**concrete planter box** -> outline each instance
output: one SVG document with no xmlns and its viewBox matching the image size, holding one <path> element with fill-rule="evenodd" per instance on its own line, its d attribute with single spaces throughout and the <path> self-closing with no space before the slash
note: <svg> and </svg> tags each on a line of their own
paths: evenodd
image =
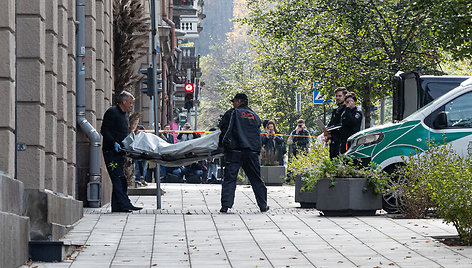
<svg viewBox="0 0 472 268">
<path fill-rule="evenodd" d="M 331 179 L 323 179 L 319 180 L 316 186 L 317 195 L 316 204 L 316 209 L 323 212 L 324 216 L 346 216 L 369 215 L 375 215 L 376 211 L 377 210 L 382 208 L 382 199 L 381 195 L 375 195 L 367 185 L 367 179 L 363 178 L 336 178 L 336 185 L 330 188 L 331 183 Z"/>
<path fill-rule="evenodd" d="M 271 186 L 281 186 L 283 183 L 285 179 L 285 166 L 261 166 L 261 175 L 262 179 L 266 185 Z"/>
<path fill-rule="evenodd" d="M 294 180 L 295 180 L 295 202 L 301 203 L 300 204 L 301 208 L 315 208 L 316 204 L 317 193 L 316 192 L 316 186 L 309 192 L 302 191 L 302 188 L 306 182 L 302 181 L 301 176 L 296 176 Z"/>
</svg>

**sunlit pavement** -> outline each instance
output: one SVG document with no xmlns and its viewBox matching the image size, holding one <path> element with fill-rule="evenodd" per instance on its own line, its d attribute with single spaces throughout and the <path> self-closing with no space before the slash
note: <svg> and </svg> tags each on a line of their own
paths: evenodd
<svg viewBox="0 0 472 268">
<path fill-rule="evenodd" d="M 449 236 L 457 234 L 453 226 L 444 224 L 440 219 L 413 220 L 409 219 L 395 219 L 384 214 L 368 217 L 322 217 L 315 209 L 300 209 L 294 201 L 294 186 L 268 187 L 269 212 L 261 213 L 256 206 L 252 188 L 238 185 L 234 207 L 227 214 L 219 213 L 221 185 L 191 184 L 161 184 L 166 193 L 162 197 L 162 209 L 156 209 L 157 200 L 155 196 L 130 196 L 135 205 L 145 207 L 141 211 L 130 213 L 111 213 L 108 205 L 97 209 L 86 208 L 84 217 L 64 239 L 65 243 L 83 245 L 67 260 L 60 263 L 33 263 L 32 266 L 45 267 L 205 267 L 472 267 L 472 247 L 449 247 L 435 240 L 431 236 Z"/>
</svg>

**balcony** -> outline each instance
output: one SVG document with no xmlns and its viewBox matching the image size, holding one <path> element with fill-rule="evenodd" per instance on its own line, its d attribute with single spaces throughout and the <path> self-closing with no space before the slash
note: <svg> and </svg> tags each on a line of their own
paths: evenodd
<svg viewBox="0 0 472 268">
<path fill-rule="evenodd" d="M 194 1 L 186 0 L 187 1 L 181 0 L 177 1 L 174 1 L 173 12 L 174 16 L 196 16 L 198 11 L 197 7 L 194 5 Z"/>
</svg>

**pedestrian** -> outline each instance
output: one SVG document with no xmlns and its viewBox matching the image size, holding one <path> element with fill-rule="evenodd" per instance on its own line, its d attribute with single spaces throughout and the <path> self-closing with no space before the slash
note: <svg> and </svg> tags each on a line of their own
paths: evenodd
<svg viewBox="0 0 472 268">
<path fill-rule="evenodd" d="M 179 143 L 180 142 L 190 140 L 198 138 L 199 138 L 202 136 L 198 133 L 179 133 L 177 137 Z M 192 127 L 191 126 L 187 121 L 184 125 L 184 131 L 192 131 Z"/>
<path fill-rule="evenodd" d="M 213 158 L 207 162 L 208 172 L 208 177 L 206 183 L 217 183 L 218 179 L 218 168 L 219 158 Z M 216 128 L 212 128 L 208 130 L 211 131 L 216 131 Z"/>
<path fill-rule="evenodd" d="M 112 200 L 111 202 L 112 212 L 130 212 L 133 210 L 139 210 L 143 208 L 139 208 L 132 205 L 127 193 L 127 183 L 124 171 L 124 167 L 125 155 L 121 150 L 123 138 L 124 140 L 128 134 L 128 128 L 129 124 L 128 113 L 130 112 L 133 105 L 134 98 L 132 94 L 124 90 L 119 96 L 119 102 L 118 104 L 107 109 L 104 115 L 101 129 L 101 133 L 103 137 L 103 154 L 106 166 L 108 172 L 113 186 L 112 193 Z"/>
<path fill-rule="evenodd" d="M 340 128 L 341 144 L 340 153 L 345 153 L 347 150 L 347 139 L 352 135 L 361 130 L 361 125 L 363 116 L 361 111 L 359 111 L 356 105 L 357 103 L 357 99 L 354 93 L 352 91 L 346 95 L 345 99 L 345 103 L 346 107 L 344 111 L 341 116 L 341 130 Z"/>
<path fill-rule="evenodd" d="M 306 129 L 305 122 L 302 118 L 297 121 L 297 125 L 296 129 L 291 132 L 292 138 L 290 142 L 291 143 L 292 151 L 293 156 L 296 157 L 298 153 L 308 151 L 309 146 L 311 141 L 310 137 L 310 133 Z"/>
<path fill-rule="evenodd" d="M 166 142 L 170 144 L 174 144 L 174 137 L 173 133 L 169 132 L 163 132 L 159 134 L 159 137 L 166 141 Z M 160 177 L 166 177 L 167 173 L 167 167 L 162 165 L 160 165 Z M 164 127 L 164 131 L 170 131 L 170 125 L 168 124 L 167 123 Z"/>
<path fill-rule="evenodd" d="M 147 182 L 145 180 L 147 169 L 147 161 L 142 159 L 134 159 L 133 162 L 134 162 L 135 180 L 136 184 L 140 186 L 147 186 Z M 144 126 L 138 124 L 135 129 L 135 134 L 139 134 L 139 131 L 145 130 Z"/>
<path fill-rule="evenodd" d="M 267 133 L 267 126 L 269 122 L 269 121 L 270 120 L 266 119 L 262 121 L 262 126 L 263 128 L 262 133 Z"/>
<path fill-rule="evenodd" d="M 168 143 L 173 144 L 174 144 L 174 138 L 173 133 L 169 132 L 161 132 L 159 136 Z M 168 125 L 167 123 L 164 127 L 164 131 L 171 131 L 169 123 Z"/>
<path fill-rule="evenodd" d="M 329 145 L 329 155 L 330 159 L 337 157 L 341 151 L 342 139 L 340 130 L 341 126 L 341 115 L 345 110 L 346 106 L 344 102 L 346 94 L 349 93 L 345 87 L 339 87 L 334 90 L 336 102 L 338 106 L 334 108 L 331 113 L 331 117 L 330 121 L 327 126 L 328 133 L 325 138 Z"/>
<path fill-rule="evenodd" d="M 233 108 L 227 111 L 220 122 L 219 126 L 223 133 L 222 144 L 224 148 L 225 157 L 224 178 L 222 185 L 221 202 L 221 207 L 220 212 L 226 213 L 234 204 L 235 192 L 238 173 L 241 166 L 250 181 L 258 206 L 261 212 L 266 212 L 269 208 L 267 205 L 267 189 L 261 178 L 260 167 L 260 158 L 261 144 L 260 131 L 261 121 L 258 115 L 248 107 L 248 98 L 246 94 L 238 92 L 232 100 Z"/>
<path fill-rule="evenodd" d="M 262 143 L 262 152 L 261 159 L 263 164 L 277 165 L 284 166 L 284 161 L 283 159 L 286 152 L 285 144 L 282 136 L 275 134 L 281 134 L 278 131 L 274 121 L 270 120 L 267 123 L 265 135 L 261 135 Z"/>
</svg>

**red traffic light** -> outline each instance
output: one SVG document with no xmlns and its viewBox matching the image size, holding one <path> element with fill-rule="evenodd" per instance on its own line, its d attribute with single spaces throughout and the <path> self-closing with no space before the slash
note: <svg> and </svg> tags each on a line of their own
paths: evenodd
<svg viewBox="0 0 472 268">
<path fill-rule="evenodd" d="M 185 84 L 185 88 L 184 86 L 186 92 L 193 92 L 194 90 L 194 86 L 192 85 L 194 84 L 189 83 Z"/>
</svg>

